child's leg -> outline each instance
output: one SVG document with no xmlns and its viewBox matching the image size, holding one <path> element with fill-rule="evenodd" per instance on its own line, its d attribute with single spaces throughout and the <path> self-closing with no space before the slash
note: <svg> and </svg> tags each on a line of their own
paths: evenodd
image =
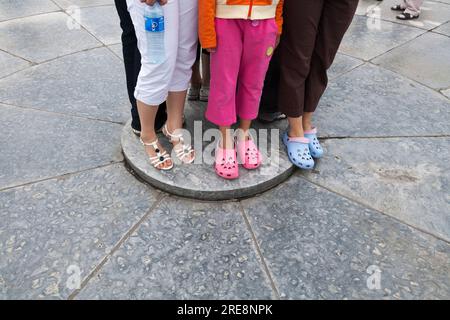
<svg viewBox="0 0 450 320">
<path fill-rule="evenodd" d="M 274 19 L 265 19 L 267 20 L 247 21 L 240 21 L 244 30 L 244 44 L 243 51 L 239 73 L 239 79 L 236 102 L 237 106 L 237 111 L 240 119 L 249 121 L 243 122 L 241 129 L 248 129 L 250 121 L 257 117 L 264 81 L 272 55 L 274 50 L 278 29 Z"/>
<path fill-rule="evenodd" d="M 211 87 L 210 86 L 210 54 L 208 53 L 203 53 L 203 51 L 201 55 L 202 73 L 202 85 L 207 88 Z"/>
<path fill-rule="evenodd" d="M 217 48 L 215 52 L 211 53 L 211 87 L 208 106 L 205 116 L 208 120 L 217 125 L 223 127 L 228 127 L 236 122 L 236 88 L 242 53 L 242 31 L 238 20 L 232 19 L 216 19 Z M 225 148 L 232 148 L 232 140 L 230 135 L 224 134 L 223 136 L 225 144 L 222 146 Z"/>
</svg>

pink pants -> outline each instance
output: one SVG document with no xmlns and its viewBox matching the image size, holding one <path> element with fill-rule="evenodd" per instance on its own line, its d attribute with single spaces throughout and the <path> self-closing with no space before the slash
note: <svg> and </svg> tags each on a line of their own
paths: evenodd
<svg viewBox="0 0 450 320">
<path fill-rule="evenodd" d="M 206 113 L 206 118 L 213 123 L 220 126 L 229 126 L 237 122 L 237 117 L 247 120 L 252 120 L 257 117 L 264 80 L 273 51 L 276 40 L 278 29 L 274 19 L 261 20 L 227 19 L 216 18 L 215 25 L 217 37 L 217 51 L 211 54 L 211 83 L 209 101 Z"/>
</svg>

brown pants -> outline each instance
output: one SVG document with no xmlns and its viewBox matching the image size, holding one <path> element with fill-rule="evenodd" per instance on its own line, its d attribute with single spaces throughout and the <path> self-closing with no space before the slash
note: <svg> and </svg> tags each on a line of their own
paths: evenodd
<svg viewBox="0 0 450 320">
<path fill-rule="evenodd" d="M 285 0 L 284 15 L 284 32 L 280 46 L 281 54 L 281 71 L 279 91 L 279 109 L 289 117 L 300 117 L 305 112 L 314 112 L 328 83 L 327 69 L 331 66 L 343 37 L 353 19 L 359 0 Z"/>
</svg>

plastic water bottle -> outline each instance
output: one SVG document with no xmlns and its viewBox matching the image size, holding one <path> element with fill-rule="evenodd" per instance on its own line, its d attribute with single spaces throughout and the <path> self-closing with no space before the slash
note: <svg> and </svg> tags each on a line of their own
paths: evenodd
<svg viewBox="0 0 450 320">
<path fill-rule="evenodd" d="M 158 64 L 163 62 L 166 58 L 165 51 L 165 46 L 164 35 L 165 31 L 164 18 L 164 13 L 163 9 L 157 1 L 153 6 L 146 5 L 144 11 L 145 26 L 147 43 L 148 53 L 150 63 L 154 64 Z"/>
</svg>

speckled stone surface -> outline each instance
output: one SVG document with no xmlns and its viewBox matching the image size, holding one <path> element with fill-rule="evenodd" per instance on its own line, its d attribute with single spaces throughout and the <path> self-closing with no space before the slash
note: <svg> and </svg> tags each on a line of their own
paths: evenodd
<svg viewBox="0 0 450 320">
<path fill-rule="evenodd" d="M 328 71 L 328 76 L 330 80 L 332 80 L 340 76 L 362 64 L 364 62 L 360 60 L 340 53 L 339 54 L 338 52 L 335 59 L 333 64 Z"/>
<path fill-rule="evenodd" d="M 450 127 L 450 85 L 446 85 L 447 43 L 450 0 L 426 1 L 421 19 L 406 23 L 392 20 L 394 13 L 385 10 L 376 18 L 377 8 L 390 6 L 395 0 L 360 0 L 357 15 L 329 73 L 330 83 L 314 118 L 326 153 L 312 173 L 296 171 L 292 176 L 281 142 L 279 148 L 286 171 L 278 176 L 271 166 L 250 174 L 241 169 L 242 179 L 228 184 L 215 176 L 212 163 L 195 168 L 180 167 L 156 181 L 166 183 L 166 190 L 188 196 L 245 198 L 235 201 L 205 201 L 171 196 L 143 182 L 123 160 L 121 138 L 129 113 L 118 23 L 113 0 L 0 0 L 0 299 L 279 299 L 450 299 L 449 143 Z M 191 102 L 186 105 L 187 127 L 192 131 L 193 119 L 202 119 L 206 103 Z M 134 154 L 145 171 L 155 174 L 135 136 L 128 135 Z M 387 59 L 403 51 L 404 60 L 375 66 L 373 58 Z M 67 15 L 80 11 L 81 30 Z M 77 268 L 83 281 L 81 290 L 75 289 Z M 288 126 L 285 120 L 271 126 L 281 132 Z M 410 61 L 410 55 L 416 56 L 409 71 L 401 63 Z M 291 177 L 276 187 L 260 194 L 286 177 Z M 205 121 L 202 129 L 209 129 L 213 126 Z M 254 128 L 268 128 L 255 121 Z M 212 154 L 213 143 L 205 154 Z"/>
<path fill-rule="evenodd" d="M 76 298 L 81 299 L 250 299 L 269 299 L 274 297 L 269 283 L 263 271 L 254 249 L 250 233 L 248 232 L 237 203 L 209 203 L 195 202 L 172 198 L 165 198 L 162 203 L 119 250 L 111 257 L 100 273 L 91 280 L 88 285 Z"/>
<path fill-rule="evenodd" d="M 56 3 L 63 8 L 66 9 L 72 6 L 85 7 L 108 5 L 114 4 L 114 0 L 54 0 L 55 4 Z"/>
<path fill-rule="evenodd" d="M 240 178 L 236 180 L 226 180 L 217 176 L 214 170 L 214 157 L 210 156 L 215 148 L 217 142 L 210 142 L 210 138 L 202 144 L 201 140 L 202 134 L 201 128 L 196 132 L 200 132 L 199 138 L 191 141 L 199 141 L 195 146 L 198 158 L 192 165 L 177 164 L 171 171 L 163 171 L 157 170 L 152 167 L 143 147 L 132 131 L 129 123 L 126 124 L 122 136 L 122 146 L 124 155 L 128 163 L 140 177 L 154 186 L 164 191 L 181 196 L 207 200 L 220 200 L 246 197 L 261 193 L 280 183 L 290 176 L 294 168 L 288 159 L 281 141 L 274 145 L 269 140 L 267 149 L 274 157 L 270 162 L 266 156 L 262 166 L 255 170 L 247 170 L 240 166 Z M 190 103 L 186 109 L 186 128 L 193 137 L 195 120 L 202 120 L 198 125 L 203 126 L 204 132 L 213 126 L 203 118 L 203 114 L 205 105 L 201 103 Z M 171 148 L 166 138 L 161 136 L 160 140 L 170 152 Z M 280 130 L 276 127 L 275 138 L 279 140 Z M 255 128 L 268 128 L 255 122 Z M 173 153 L 172 158 L 176 159 Z M 263 148 L 261 152 L 265 153 Z M 279 125 L 283 126 L 284 122 Z"/>
<path fill-rule="evenodd" d="M 434 29 L 433 28 L 433 32 L 439 33 L 450 37 L 450 22 L 448 22 Z"/>
<path fill-rule="evenodd" d="M 446 89 L 448 90 L 443 90 L 442 93 L 443 94 L 450 99 L 450 89 Z"/>
<path fill-rule="evenodd" d="M 44 64 L 38 65 L 0 80 L 0 102 L 39 109 L 77 115 L 95 119 L 109 120 L 116 122 L 125 122 L 129 116 L 129 103 L 126 89 L 123 62 L 107 48 L 101 48 L 82 52 L 72 55 Z"/>
<path fill-rule="evenodd" d="M 261 196 L 243 201 L 243 205 L 274 280 L 283 299 L 448 299 L 450 295 L 450 248 L 449 244 L 418 232 L 390 218 L 344 199 L 335 194 L 313 185 L 295 175 L 288 182 Z M 381 271 L 379 288 L 370 277 L 374 269 Z M 366 285 L 369 279 L 371 286 Z"/>
<path fill-rule="evenodd" d="M 81 8 L 78 22 L 103 43 L 107 45 L 119 43 L 121 42 L 121 31 L 119 18 L 115 6 L 111 5 L 112 6 L 105 6 Z"/>
<path fill-rule="evenodd" d="M 373 65 L 367 64 L 355 69 L 331 82 L 329 87 L 320 103 L 316 113 L 316 121 L 322 137 L 370 137 L 444 135 L 450 133 L 450 101 L 438 93 L 434 91 L 395 73 Z"/>
<path fill-rule="evenodd" d="M 55 176 L 108 164 L 115 161 L 121 161 L 123 158 L 120 147 L 120 139 L 121 125 L 105 122 L 97 122 L 90 120 L 65 116 L 52 113 L 13 107 L 0 104 L 0 118 L 2 122 L 0 129 L 0 180 L 0 189 Z"/>
<path fill-rule="evenodd" d="M 374 60 L 374 63 L 399 73 L 428 86 L 435 89 L 440 89 L 450 87 L 450 38 L 446 36 L 432 33 L 428 33 L 419 37 L 414 41 L 391 51 Z M 436 47 L 435 43 L 440 43 Z"/>
<path fill-rule="evenodd" d="M 133 177 L 119 164 L 102 168 L 9 190 L 0 192 L 0 218 L 2 225 L 0 236 L 0 299 L 66 299 L 72 291 L 71 275 L 69 266 L 76 266 L 80 269 L 82 278 L 87 276 L 111 250 L 127 231 L 145 215 L 157 198 L 157 193 L 146 188 Z"/>
<path fill-rule="evenodd" d="M 52 1 L 50 0 L 38 0 L 40 1 L 32 0 L 23 0 L 19 1 L 11 0 L 2 0 L 0 3 L 0 21 L 24 17 L 43 13 L 57 11 L 61 9 Z"/>
<path fill-rule="evenodd" d="M 12 20 L 0 23 L 0 38 L 1 48 L 6 51 L 34 62 L 41 62 L 79 51 L 100 46 L 101 44 L 85 30 L 81 28 L 74 22 L 71 24 L 76 28 L 68 29 L 69 16 L 63 12 L 47 13 L 16 20 Z M 42 35 L 52 34 L 51 38 Z"/>
<path fill-rule="evenodd" d="M 120 44 L 116 44 L 108 46 L 109 49 L 121 59 L 123 60 L 123 56 L 122 45 L 120 42 Z"/>
<path fill-rule="evenodd" d="M 319 164 L 313 173 L 304 173 L 308 179 L 348 197 L 395 217 L 400 220 L 450 241 L 450 197 L 448 192 L 450 184 L 450 137 L 437 138 L 367 139 L 328 140 L 323 144 L 328 155 Z"/>
<path fill-rule="evenodd" d="M 418 28 L 421 28 L 429 30 L 434 28 L 448 21 L 448 17 L 450 16 L 450 3 L 442 3 L 447 1 L 446 0 L 430 1 L 424 1 L 421 12 L 420 18 L 415 20 L 405 21 L 400 20 L 395 18 L 398 13 L 393 11 L 390 8 L 394 5 L 399 3 L 398 0 L 384 0 L 379 6 L 382 19 L 387 20 L 394 21 L 395 23 L 399 23 Z"/>
<path fill-rule="evenodd" d="M 340 50 L 344 53 L 354 57 L 366 60 L 369 60 L 387 51 L 405 43 L 415 38 L 426 31 L 424 30 L 410 27 L 390 22 L 377 19 L 373 21 L 371 18 L 360 16 L 355 16 L 353 22 L 348 31 L 341 45 Z"/>
<path fill-rule="evenodd" d="M 4 77 L 8 75 L 26 68 L 27 67 L 31 65 L 30 63 L 25 60 L 22 59 L 14 56 L 2 51 L 0 51 L 0 78 Z"/>
<path fill-rule="evenodd" d="M 374 0 L 359 0 L 359 4 L 356 13 L 358 15 L 365 15 L 371 12 L 372 9 L 378 6 L 379 2 L 380 1 Z"/>
</svg>

